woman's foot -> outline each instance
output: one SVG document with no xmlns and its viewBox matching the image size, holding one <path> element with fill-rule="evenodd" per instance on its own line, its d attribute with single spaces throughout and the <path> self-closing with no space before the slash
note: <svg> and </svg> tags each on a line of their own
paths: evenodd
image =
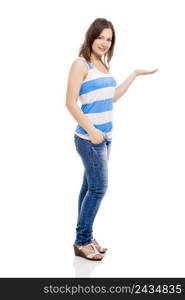
<svg viewBox="0 0 185 300">
<path fill-rule="evenodd" d="M 85 258 L 89 260 L 99 261 L 103 259 L 104 255 L 100 253 L 99 252 L 94 244 L 95 243 L 91 243 L 86 245 L 80 246 L 75 244 L 73 245 L 74 249 L 75 255 L 78 256 Z"/>
<path fill-rule="evenodd" d="M 97 239 L 93 239 L 92 242 L 95 246 L 99 252 L 99 253 L 103 253 L 102 254 L 106 252 L 108 249 L 106 248 L 101 247 L 99 244 L 96 240 Z"/>
</svg>

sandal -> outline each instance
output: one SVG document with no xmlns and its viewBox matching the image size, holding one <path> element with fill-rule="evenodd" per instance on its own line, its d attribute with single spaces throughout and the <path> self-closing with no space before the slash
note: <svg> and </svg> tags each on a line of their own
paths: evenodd
<svg viewBox="0 0 185 300">
<path fill-rule="evenodd" d="M 92 242 L 95 246 L 99 252 L 99 253 L 103 253 L 102 254 L 106 252 L 108 249 L 106 248 L 101 247 L 98 242 L 94 239 L 93 238 Z"/>
<path fill-rule="evenodd" d="M 75 255 L 78 256 L 85 258 L 89 260 L 99 261 L 103 259 L 104 255 L 100 254 L 96 248 L 96 247 L 93 243 L 89 243 L 91 244 L 88 244 L 80 246 L 75 244 L 73 245 L 74 249 Z"/>
</svg>

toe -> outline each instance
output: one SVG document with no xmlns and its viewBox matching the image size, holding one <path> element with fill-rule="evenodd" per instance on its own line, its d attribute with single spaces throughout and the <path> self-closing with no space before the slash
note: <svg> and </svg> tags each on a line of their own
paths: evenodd
<svg viewBox="0 0 185 300">
<path fill-rule="evenodd" d="M 93 258 L 94 259 L 102 259 L 104 257 L 100 254 L 96 254 Z"/>
</svg>

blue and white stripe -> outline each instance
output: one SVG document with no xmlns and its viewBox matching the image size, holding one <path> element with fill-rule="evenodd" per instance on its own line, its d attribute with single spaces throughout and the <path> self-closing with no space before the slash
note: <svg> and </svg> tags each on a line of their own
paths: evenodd
<svg viewBox="0 0 185 300">
<path fill-rule="evenodd" d="M 113 97 L 115 92 L 116 82 L 114 78 L 111 74 L 107 74 L 103 73 L 98 70 L 91 64 L 86 62 L 84 58 L 78 58 L 83 59 L 86 63 L 88 68 L 88 73 L 87 78 L 83 81 L 81 85 L 79 94 L 79 98 L 82 104 L 81 109 L 86 116 L 92 123 L 94 127 L 102 131 L 106 136 L 108 140 L 112 140 L 113 120 Z M 77 128 L 74 133 L 83 138 L 89 139 L 88 133 L 78 124 Z"/>
</svg>

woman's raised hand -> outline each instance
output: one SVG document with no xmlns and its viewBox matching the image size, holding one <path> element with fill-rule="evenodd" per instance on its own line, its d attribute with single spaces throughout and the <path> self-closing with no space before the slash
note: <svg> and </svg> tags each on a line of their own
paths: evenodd
<svg viewBox="0 0 185 300">
<path fill-rule="evenodd" d="M 159 71 L 159 69 L 155 69 L 150 71 L 151 70 L 139 69 L 138 69 L 134 71 L 138 77 L 140 75 L 145 75 L 152 74 L 158 71 Z"/>
</svg>

